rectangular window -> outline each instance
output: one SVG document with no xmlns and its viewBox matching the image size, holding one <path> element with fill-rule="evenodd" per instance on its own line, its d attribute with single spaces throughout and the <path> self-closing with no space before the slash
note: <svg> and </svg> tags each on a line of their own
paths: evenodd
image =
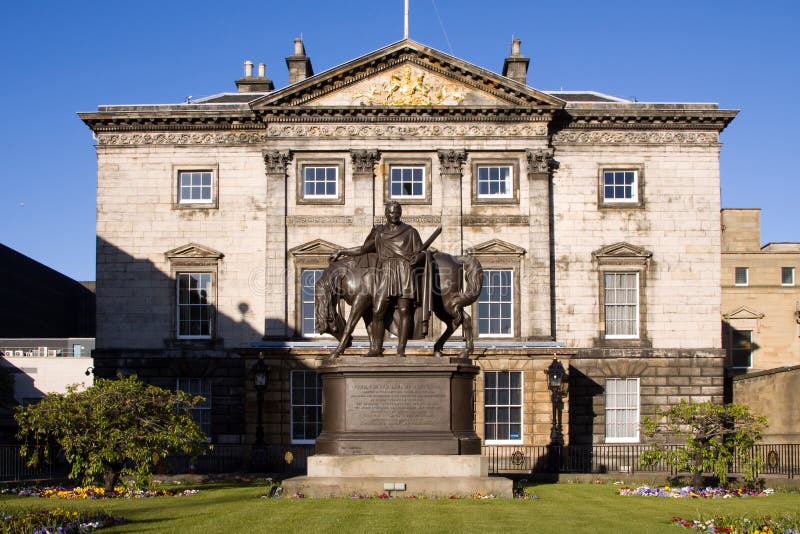
<svg viewBox="0 0 800 534">
<path fill-rule="evenodd" d="M 485 371 L 484 376 L 484 438 L 486 443 L 522 443 L 522 371 Z"/>
<path fill-rule="evenodd" d="M 315 336 L 319 335 L 315 327 L 315 309 L 314 305 L 315 297 L 315 285 L 323 273 L 323 269 L 306 269 L 301 271 L 301 334 L 309 336 Z"/>
<path fill-rule="evenodd" d="M 213 315 L 212 292 L 212 273 L 177 273 L 177 334 L 178 338 L 195 339 L 206 339 L 212 337 L 212 319 Z"/>
<path fill-rule="evenodd" d="M 425 166 L 392 166 L 390 169 L 390 178 L 389 182 L 390 198 L 395 199 L 425 199 Z"/>
<path fill-rule="evenodd" d="M 749 282 L 749 268 L 745 267 L 735 267 L 735 286 L 748 286 Z"/>
<path fill-rule="evenodd" d="M 795 286 L 795 271 L 794 267 L 781 267 L 781 284 L 784 286 Z"/>
<path fill-rule="evenodd" d="M 638 203 L 638 170 L 603 170 L 603 193 L 602 197 L 604 203 Z"/>
<path fill-rule="evenodd" d="M 639 302 L 638 273 L 620 273 L 606 272 L 604 276 L 604 299 L 605 337 L 611 339 L 615 338 L 624 339 L 638 338 L 639 332 Z"/>
<path fill-rule="evenodd" d="M 483 274 L 483 286 L 477 302 L 478 336 L 498 336 L 511 337 L 513 333 L 513 284 L 512 279 L 513 271 L 509 269 L 484 269 Z"/>
<path fill-rule="evenodd" d="M 315 199 L 329 199 L 338 197 L 338 172 L 339 170 L 337 166 L 307 166 L 303 168 L 303 194 L 304 198 Z"/>
<path fill-rule="evenodd" d="M 639 442 L 639 378 L 608 378 L 605 384 L 606 442 L 612 443 Z"/>
<path fill-rule="evenodd" d="M 734 368 L 752 368 L 752 331 L 748 330 L 743 330 L 731 329 L 731 366 Z"/>
<path fill-rule="evenodd" d="M 193 396 L 202 396 L 205 400 L 190 410 L 191 415 L 209 439 L 211 438 L 211 410 L 212 406 L 211 399 L 211 389 L 208 381 L 201 378 L 179 378 L 177 380 L 177 389 Z"/>
<path fill-rule="evenodd" d="M 499 166 L 477 165 L 477 194 L 478 198 L 511 198 L 513 195 L 513 175 L 511 166 Z"/>
<path fill-rule="evenodd" d="M 178 202 L 181 204 L 209 204 L 213 202 L 213 172 L 210 170 L 194 170 L 190 171 L 178 171 Z"/>
<path fill-rule="evenodd" d="M 296 370 L 291 372 L 291 439 L 293 444 L 310 444 L 314 443 L 322 428 L 322 380 L 320 375 L 314 371 L 306 370 Z"/>
</svg>

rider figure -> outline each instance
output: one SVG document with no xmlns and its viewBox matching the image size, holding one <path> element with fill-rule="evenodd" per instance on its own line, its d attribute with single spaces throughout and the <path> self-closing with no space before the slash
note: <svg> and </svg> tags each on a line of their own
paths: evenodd
<svg viewBox="0 0 800 534">
<path fill-rule="evenodd" d="M 378 356 L 382 354 L 385 325 L 384 319 L 392 301 L 396 301 L 396 306 L 398 313 L 398 339 L 397 356 L 405 356 L 405 350 L 413 321 L 413 304 L 419 288 L 415 287 L 413 272 L 413 266 L 424 260 L 423 243 L 416 229 L 400 220 L 402 215 L 402 207 L 397 201 L 389 201 L 384 208 L 387 224 L 375 226 L 370 233 L 362 246 L 340 250 L 331 256 L 331 261 L 335 261 L 341 256 L 355 256 L 372 252 L 377 252 L 377 286 L 373 302 L 372 337 L 374 343 L 367 356 Z"/>
</svg>

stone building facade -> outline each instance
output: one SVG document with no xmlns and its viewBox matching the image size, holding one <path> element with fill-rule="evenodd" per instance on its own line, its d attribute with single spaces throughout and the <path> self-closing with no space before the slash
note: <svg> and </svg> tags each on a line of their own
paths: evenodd
<svg viewBox="0 0 800 534">
<path fill-rule="evenodd" d="M 540 91 L 526 84 L 528 61 L 515 41 L 500 75 L 406 39 L 315 75 L 300 40 L 287 60 L 290 85 L 276 91 L 260 65 L 256 76 L 249 61 L 236 91 L 176 105 L 106 106 L 80 116 L 96 135 L 98 160 L 97 343 L 95 373 L 135 372 L 162 386 L 190 388 L 209 397 L 203 419 L 214 442 L 251 444 L 256 437 L 256 396 L 250 371 L 261 352 L 271 368 L 263 406 L 266 442 L 286 449 L 314 442 L 321 416 L 315 368 L 335 344 L 313 332 L 313 282 L 333 251 L 359 244 L 383 215 L 383 203 L 394 198 L 404 205 L 404 220 L 417 228 L 424 239 L 440 224 L 444 231 L 433 246 L 450 254 L 473 253 L 484 265 L 484 292 L 471 310 L 478 344 L 473 357 L 483 370 L 475 386 L 476 428 L 487 444 L 547 444 L 551 428 L 551 404 L 544 371 L 555 356 L 569 369 L 569 392 L 565 413 L 567 441 L 575 444 L 639 442 L 638 419 L 658 407 L 685 399 L 722 401 L 724 355 L 719 334 L 720 270 L 719 134 L 737 113 L 709 104 L 638 103 L 593 92 Z M 435 324 L 430 340 L 410 343 L 411 354 L 428 354 L 440 326 Z M 350 354 L 366 352 L 365 343 L 357 341 Z"/>
</svg>

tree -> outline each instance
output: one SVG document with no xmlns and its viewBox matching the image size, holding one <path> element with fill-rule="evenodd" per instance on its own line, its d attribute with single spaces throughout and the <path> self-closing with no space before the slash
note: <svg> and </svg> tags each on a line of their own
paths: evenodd
<svg viewBox="0 0 800 534">
<path fill-rule="evenodd" d="M 692 473 L 692 486 L 702 487 L 702 472 L 714 472 L 723 486 L 727 484 L 729 472 L 736 457 L 747 482 L 752 484 L 761 465 L 761 459 L 752 454 L 752 446 L 761 439 L 761 433 L 768 423 L 765 417 L 752 415 L 747 406 L 736 404 L 722 405 L 710 402 L 692 403 L 681 401 L 679 405 L 659 410 L 653 418 L 645 417 L 642 424 L 645 435 L 656 441 L 640 458 L 640 463 L 646 467 L 662 460 L 679 471 L 688 471 Z M 673 446 L 681 442 L 683 446 Z"/>
<path fill-rule="evenodd" d="M 96 379 L 94 385 L 82 391 L 77 391 L 77 385 L 69 386 L 66 394 L 50 393 L 37 404 L 18 408 L 14 416 L 20 428 L 18 438 L 22 441 L 21 454 L 27 458 L 28 465 L 35 466 L 41 461 L 50 461 L 52 445 L 57 444 L 62 450 L 71 467 L 70 478 L 89 484 L 102 482 L 106 490 L 112 489 L 123 475 L 132 477 L 137 487 L 145 484 L 159 461 L 171 454 L 179 453 L 197 456 L 207 448 L 205 435 L 192 418 L 189 409 L 202 401 L 202 397 L 193 397 L 181 391 L 174 392 L 142 383 L 136 376 L 120 377 L 116 380 Z"/>
</svg>

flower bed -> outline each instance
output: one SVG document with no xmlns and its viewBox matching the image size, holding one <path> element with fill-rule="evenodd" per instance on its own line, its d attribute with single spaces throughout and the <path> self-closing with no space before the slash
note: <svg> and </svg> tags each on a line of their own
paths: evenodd
<svg viewBox="0 0 800 534">
<path fill-rule="evenodd" d="M 111 516 L 106 513 L 83 513 L 57 508 L 53 510 L 7 513 L 0 514 L 0 534 L 32 533 L 37 534 L 64 534 L 83 533 L 106 527 L 117 525 L 124 522 L 124 518 Z"/>
<path fill-rule="evenodd" d="M 769 516 L 747 517 L 717 517 L 705 520 L 697 519 L 689 520 L 674 516 L 670 522 L 678 526 L 694 530 L 698 530 L 713 534 L 800 534 L 800 516 L 787 514 L 781 517 L 773 518 Z"/>
<path fill-rule="evenodd" d="M 696 489 L 692 486 L 676 487 L 665 486 L 661 487 L 653 487 L 644 485 L 636 488 L 623 487 L 619 489 L 619 495 L 626 496 L 664 497 L 669 498 L 725 498 L 748 497 L 761 497 L 773 494 L 774 490 L 769 488 L 762 490 L 752 490 L 744 488 L 732 489 L 728 489 L 716 487 L 707 487 L 703 489 Z"/>
<path fill-rule="evenodd" d="M 195 494 L 199 490 L 191 489 L 182 490 L 176 489 L 166 489 L 134 490 L 119 486 L 108 492 L 103 488 L 95 486 L 77 487 L 68 487 L 52 486 L 50 487 L 34 487 L 4 488 L 0 493 L 34 497 L 68 499 L 90 499 L 113 498 L 142 498 L 162 496 L 183 496 Z"/>
</svg>

